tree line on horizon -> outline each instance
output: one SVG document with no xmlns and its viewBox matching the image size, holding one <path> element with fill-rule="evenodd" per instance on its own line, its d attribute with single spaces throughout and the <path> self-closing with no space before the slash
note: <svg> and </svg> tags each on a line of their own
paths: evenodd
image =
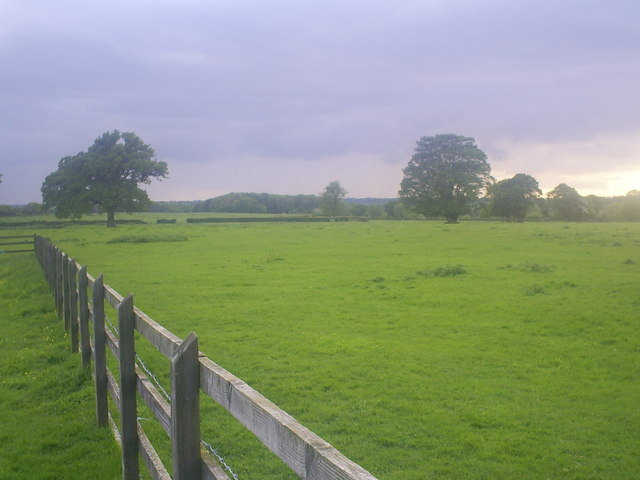
<svg viewBox="0 0 640 480">
<path fill-rule="evenodd" d="M 546 197 L 540 196 L 533 199 L 527 207 L 524 217 L 501 211 L 491 197 L 482 197 L 472 204 L 468 213 L 462 218 L 485 219 L 495 218 L 509 222 L 532 221 L 640 221 L 640 191 L 631 191 L 626 196 L 604 197 L 592 195 L 582 197 L 574 188 L 561 184 Z M 161 213 L 241 213 L 264 214 L 324 214 L 321 204 L 321 197 L 317 195 L 283 195 L 245 192 L 247 193 L 230 193 L 206 200 L 153 202 L 147 211 Z M 411 210 L 399 199 L 372 199 L 344 198 L 340 206 L 339 215 L 375 218 L 404 219 L 414 219 L 424 217 Z M 295 203 L 299 197 L 306 197 L 305 203 Z M 275 204 L 284 208 L 274 208 Z M 424 218 L 438 218 L 431 216 Z"/>
<path fill-rule="evenodd" d="M 26 215 L 54 213 L 61 218 L 79 218 L 86 213 L 107 213 L 107 226 L 115 226 L 115 213 L 142 211 L 172 213 L 193 212 L 271 214 L 301 214 L 401 219 L 414 218 L 445 218 L 448 223 L 457 223 L 459 218 L 498 218 L 510 222 L 529 220 L 594 221 L 640 221 L 640 191 L 633 190 L 620 197 L 581 196 L 574 188 L 562 183 L 543 196 L 536 179 L 525 173 L 519 173 L 510 178 L 497 181 L 491 176 L 491 168 L 485 153 L 476 146 L 474 138 L 451 134 L 442 134 L 418 139 L 414 153 L 406 166 L 397 199 L 381 202 L 376 199 L 344 199 L 347 192 L 338 181 L 332 181 L 320 195 L 282 195 L 267 193 L 231 193 L 201 201 L 152 202 L 139 185 L 169 177 L 167 163 L 156 160 L 154 150 L 133 133 L 114 130 L 99 137 L 87 151 L 61 159 L 57 170 L 47 176 L 42 185 L 43 204 L 31 203 L 24 206 L 0 206 L 0 216 Z"/>
<path fill-rule="evenodd" d="M 556 188 L 556 196 L 546 198 L 542 196 L 535 198 L 527 208 L 524 218 L 507 216 L 496 211 L 490 197 L 480 197 L 471 207 L 469 213 L 462 218 L 484 219 L 497 218 L 506 221 L 543 221 L 547 220 L 574 221 L 640 221 L 640 191 L 631 191 L 626 196 L 604 197 L 592 195 L 582 197 L 572 188 L 562 184 Z M 144 211 L 159 213 L 227 213 L 323 215 L 325 212 L 321 206 L 321 197 L 317 195 L 287 195 L 263 193 L 235 192 L 204 200 L 180 201 L 152 201 Z M 373 219 L 414 219 L 423 217 L 407 207 L 400 199 L 354 198 L 344 198 L 340 203 L 338 215 L 366 217 Z M 0 217 L 31 215 L 39 215 L 54 212 L 43 207 L 41 203 L 32 202 L 21 206 L 0 205 Z M 99 209 L 95 209 L 95 213 L 101 213 Z"/>
</svg>

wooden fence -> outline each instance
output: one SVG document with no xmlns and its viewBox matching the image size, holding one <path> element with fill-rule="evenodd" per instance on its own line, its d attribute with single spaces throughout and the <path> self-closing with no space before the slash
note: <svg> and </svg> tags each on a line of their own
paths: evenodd
<svg viewBox="0 0 640 480">
<path fill-rule="evenodd" d="M 19 235 L 15 236 L 0 236 L 0 253 L 4 254 L 7 253 L 25 253 L 34 251 L 34 235 Z M 30 245 L 30 248 L 26 249 L 22 248 L 17 248 L 16 245 Z M 5 249 L 6 246 L 10 246 L 10 249 Z"/>
<path fill-rule="evenodd" d="M 198 480 L 202 479 L 229 480 L 228 475 L 201 443 L 200 430 L 199 395 L 201 391 L 226 409 L 301 478 L 311 480 L 376 480 L 374 476 L 352 461 L 242 381 L 199 352 L 197 336 L 192 333 L 183 341 L 135 307 L 131 294 L 125 298 L 105 283 L 102 275 L 95 279 L 74 260 L 43 237 L 35 236 L 35 251 L 51 289 L 59 315 L 64 319 L 65 330 L 70 331 L 71 351 L 80 352 L 84 368 L 89 368 L 92 360 L 95 383 L 97 423 L 102 427 L 110 424 L 121 447 L 123 479 L 138 479 L 140 456 L 154 479 Z M 170 402 L 166 400 L 136 363 L 134 331 L 138 332 L 169 360 L 171 381 Z M 138 396 L 150 409 L 171 439 L 173 478 L 168 472 L 138 421 Z M 105 323 L 105 301 L 117 310 L 119 338 Z M 118 371 L 115 376 L 107 367 L 106 356 L 107 347 L 118 360 Z M 109 411 L 108 393 L 119 410 L 120 426 L 116 425 Z"/>
</svg>

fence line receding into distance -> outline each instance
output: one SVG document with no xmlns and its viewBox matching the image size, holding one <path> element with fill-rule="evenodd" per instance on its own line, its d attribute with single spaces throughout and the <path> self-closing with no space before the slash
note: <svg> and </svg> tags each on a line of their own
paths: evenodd
<svg viewBox="0 0 640 480">
<path fill-rule="evenodd" d="M 372 474 L 353 462 L 248 385 L 199 352 L 197 336 L 192 333 L 183 341 L 135 307 L 131 294 L 125 298 L 104 282 L 102 274 L 96 278 L 47 239 L 35 235 L 34 248 L 55 300 L 56 308 L 70 334 L 72 352 L 81 352 L 83 366 L 88 369 L 92 360 L 96 397 L 96 419 L 100 426 L 110 425 L 121 447 L 123 480 L 139 478 L 138 465 L 141 458 L 154 479 L 194 480 L 207 479 L 219 480 L 230 479 L 210 452 L 202 446 L 200 432 L 199 393 L 203 392 L 226 409 L 301 478 L 307 480 L 376 480 Z M 134 330 L 153 345 L 170 363 L 171 386 L 170 401 L 166 400 L 136 362 Z M 173 478 L 168 472 L 138 421 L 138 396 L 147 405 L 171 439 Z M 117 334 L 105 324 L 104 301 L 116 308 L 118 319 Z M 106 349 L 111 351 L 117 360 L 118 370 L 115 375 L 107 368 Z M 119 411 L 120 425 L 116 425 L 109 410 L 108 393 Z"/>
</svg>

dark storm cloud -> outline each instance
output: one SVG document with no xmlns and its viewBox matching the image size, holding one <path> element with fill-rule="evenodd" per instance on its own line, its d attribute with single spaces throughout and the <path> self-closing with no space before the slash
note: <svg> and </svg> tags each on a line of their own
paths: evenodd
<svg viewBox="0 0 640 480">
<path fill-rule="evenodd" d="M 549 182 L 582 174 L 639 169 L 640 95 L 637 85 L 640 78 L 640 4 L 634 1 L 597 2 L 431 1 L 272 2 L 184 1 L 127 2 L 5 2 L 0 8 L 0 59 L 4 67 L 0 73 L 0 172 L 5 173 L 0 190 L 0 203 L 39 200 L 39 185 L 61 157 L 83 150 L 104 130 L 134 130 L 170 163 L 171 177 L 152 191 L 162 198 L 188 198 L 232 190 L 261 190 L 289 193 L 303 187 L 314 193 L 337 177 L 356 195 L 393 195 L 418 136 L 449 132 L 473 136 L 488 154 L 496 171 L 511 175 L 523 170 Z"/>
</svg>

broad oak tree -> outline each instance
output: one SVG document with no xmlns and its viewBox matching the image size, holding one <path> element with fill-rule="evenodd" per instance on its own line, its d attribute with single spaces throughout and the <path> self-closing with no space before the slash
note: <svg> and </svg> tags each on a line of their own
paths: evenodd
<svg viewBox="0 0 640 480">
<path fill-rule="evenodd" d="M 137 185 L 150 183 L 152 179 L 168 178 L 168 170 L 166 162 L 157 160 L 153 149 L 132 132 L 115 131 L 103 133 L 86 152 L 81 152 L 76 155 L 62 158 L 59 162 L 57 170 L 46 177 L 41 188 L 44 206 L 55 209 L 56 216 L 60 218 L 79 218 L 97 208 L 107 214 L 107 226 L 115 227 L 115 211 L 129 212 L 142 211 L 150 202 L 149 195 Z"/>
<path fill-rule="evenodd" d="M 448 223 L 457 223 L 459 216 L 469 211 L 472 204 L 492 179 L 486 154 L 477 147 L 473 138 L 450 134 L 440 134 L 435 136 L 421 137 L 407 166 L 403 171 L 404 175 L 399 193 L 401 200 L 418 213 L 428 216 L 444 216 Z"/>
<path fill-rule="evenodd" d="M 488 194 L 491 200 L 491 212 L 509 222 L 514 221 L 519 222 L 523 221 L 530 207 L 534 205 L 535 200 L 540 197 L 542 193 L 536 179 L 527 174 L 520 173 L 511 178 L 499 181 L 492 185 L 488 189 Z"/>
</svg>

